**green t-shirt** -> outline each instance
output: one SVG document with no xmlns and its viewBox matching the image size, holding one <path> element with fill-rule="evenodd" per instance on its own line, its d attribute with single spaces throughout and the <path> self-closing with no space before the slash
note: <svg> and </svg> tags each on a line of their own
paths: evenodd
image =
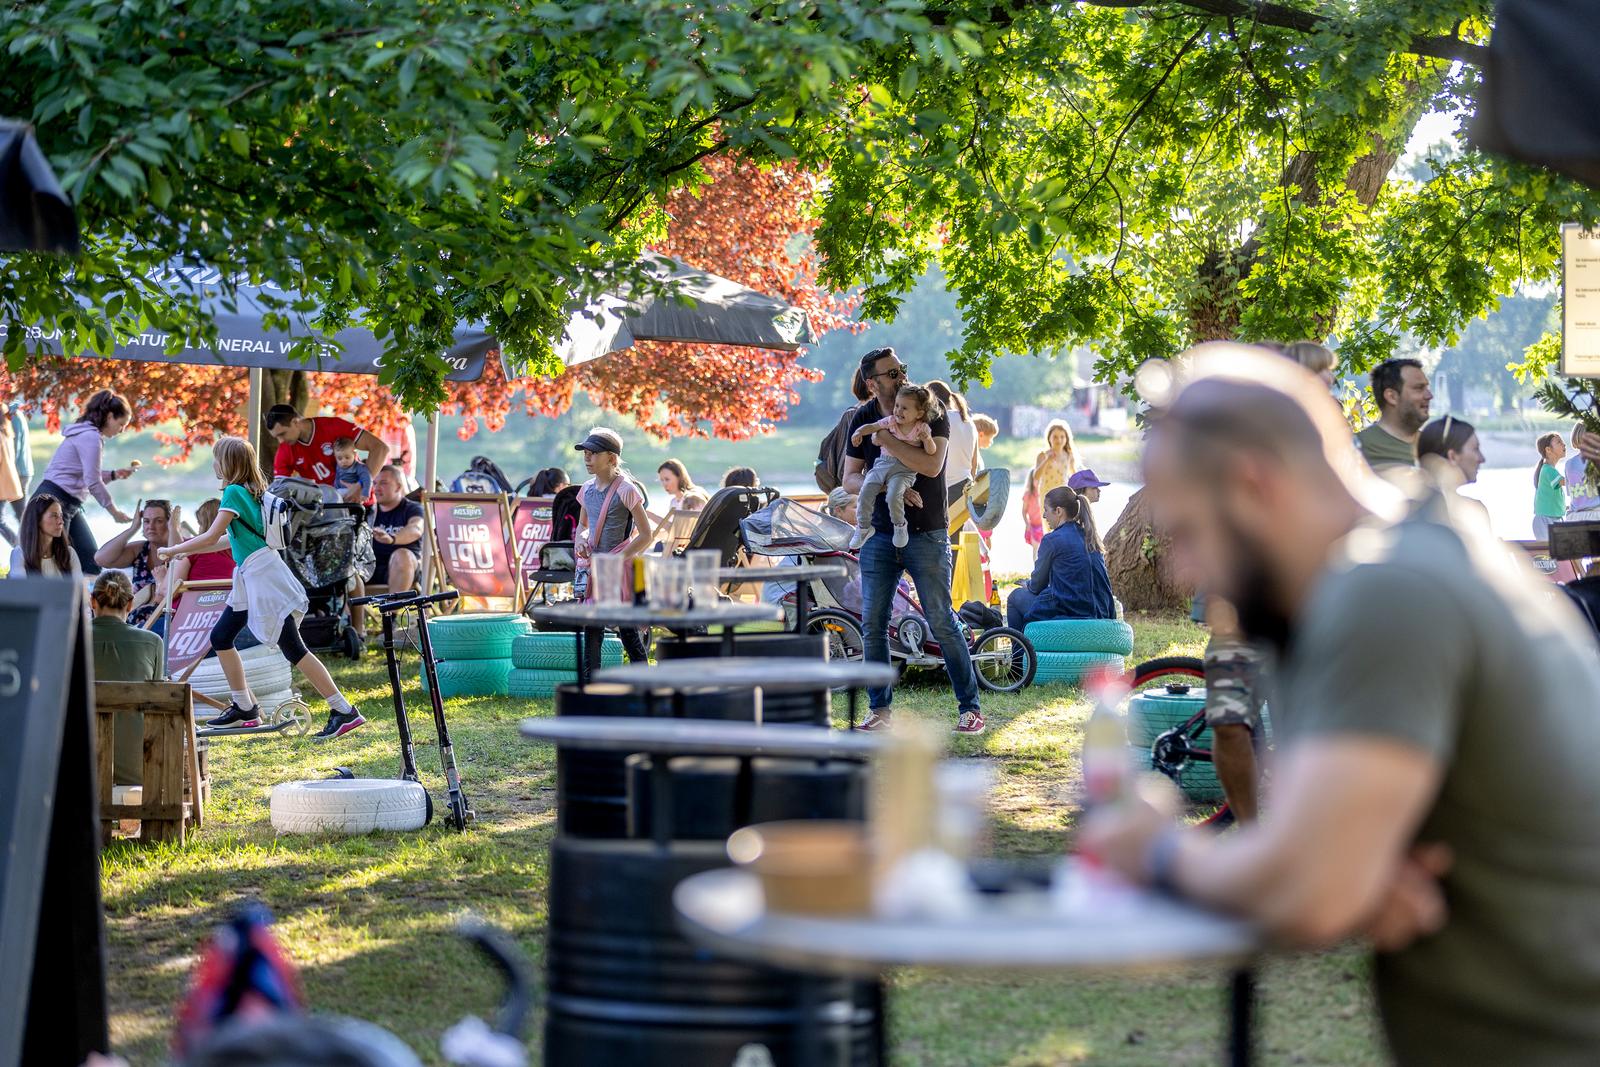
<svg viewBox="0 0 1600 1067">
<path fill-rule="evenodd" d="M 1566 493 L 1562 474 L 1558 468 L 1547 463 L 1541 463 L 1538 473 L 1534 505 L 1535 515 L 1553 518 L 1562 518 L 1566 510 Z"/>
<path fill-rule="evenodd" d="M 1375 470 L 1396 466 L 1417 466 L 1416 446 L 1391 434 L 1378 423 L 1374 421 L 1355 435 L 1358 447 L 1369 465 Z"/>
<path fill-rule="evenodd" d="M 228 525 L 228 535 L 235 564 L 240 566 L 254 552 L 266 546 L 263 535 L 263 523 L 260 503 L 243 485 L 231 484 L 224 489 L 219 510 L 232 512 L 237 517 Z"/>
<path fill-rule="evenodd" d="M 1447 504 L 1434 493 L 1401 523 L 1356 531 L 1345 541 L 1305 605 L 1293 643 L 1280 668 L 1273 714 L 1285 747 L 1319 736 L 1364 734 L 1424 749 L 1442 768 L 1442 781 L 1416 840 L 1449 843 L 1455 866 L 1443 880 L 1450 916 L 1441 932 L 1376 961 L 1374 984 L 1386 1031 L 1400 1064 L 1593 1064 L 1600 1044 L 1600 781 L 1593 764 L 1600 745 L 1600 664 L 1590 631 L 1564 596 L 1528 571 L 1480 525 L 1462 532 L 1438 522 Z"/>
</svg>

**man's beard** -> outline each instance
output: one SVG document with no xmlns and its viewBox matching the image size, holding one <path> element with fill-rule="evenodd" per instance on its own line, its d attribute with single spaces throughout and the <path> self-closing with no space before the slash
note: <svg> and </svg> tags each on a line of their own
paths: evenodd
<svg viewBox="0 0 1600 1067">
<path fill-rule="evenodd" d="M 1270 568 L 1265 545 L 1244 530 L 1226 514 L 1221 518 L 1235 551 L 1230 598 L 1237 614 L 1240 631 L 1249 641 L 1269 644 L 1280 654 L 1284 652 L 1292 635 L 1292 620 L 1284 608 L 1277 577 Z"/>
<path fill-rule="evenodd" d="M 1402 412 L 1402 424 L 1409 433 L 1417 433 L 1427 423 L 1428 413 L 1419 406 L 1414 406 Z"/>
</svg>

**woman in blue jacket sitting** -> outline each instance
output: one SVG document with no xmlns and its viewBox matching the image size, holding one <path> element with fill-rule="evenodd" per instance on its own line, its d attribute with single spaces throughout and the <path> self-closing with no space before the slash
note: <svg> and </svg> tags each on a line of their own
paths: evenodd
<svg viewBox="0 0 1600 1067">
<path fill-rule="evenodd" d="M 1101 542 L 1087 501 L 1075 491 L 1065 486 L 1050 490 L 1043 502 L 1043 517 L 1050 531 L 1041 541 L 1032 577 L 1007 598 L 1006 620 L 1008 625 L 1021 630 L 1026 623 L 1067 618 L 1106 619 L 1115 618 L 1115 606 Z"/>
</svg>

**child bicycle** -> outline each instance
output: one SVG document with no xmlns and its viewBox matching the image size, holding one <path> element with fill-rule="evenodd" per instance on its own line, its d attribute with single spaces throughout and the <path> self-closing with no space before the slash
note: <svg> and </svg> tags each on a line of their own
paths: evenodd
<svg viewBox="0 0 1600 1067">
<path fill-rule="evenodd" d="M 1181 785 L 1183 774 L 1193 763 L 1213 763 L 1208 726 L 1203 707 L 1177 725 L 1160 733 L 1150 747 L 1149 766 Z M 1166 693 L 1181 696 L 1205 685 L 1204 661 L 1198 657 L 1175 656 L 1158 658 L 1140 663 L 1127 672 L 1125 681 L 1131 693 Z M 1227 803 L 1203 808 L 1200 824 L 1222 829 L 1236 821 Z"/>
</svg>

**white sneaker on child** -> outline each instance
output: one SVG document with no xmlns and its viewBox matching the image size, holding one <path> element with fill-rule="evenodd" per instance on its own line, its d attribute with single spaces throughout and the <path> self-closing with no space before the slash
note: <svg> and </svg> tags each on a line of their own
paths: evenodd
<svg viewBox="0 0 1600 1067">
<path fill-rule="evenodd" d="M 850 541 L 849 546 L 851 551 L 859 550 L 874 533 L 873 528 L 869 527 L 857 527 L 854 532 Z"/>
<path fill-rule="evenodd" d="M 897 548 L 904 548 L 908 543 L 909 537 L 907 524 L 898 524 L 893 527 L 893 545 Z"/>
</svg>

